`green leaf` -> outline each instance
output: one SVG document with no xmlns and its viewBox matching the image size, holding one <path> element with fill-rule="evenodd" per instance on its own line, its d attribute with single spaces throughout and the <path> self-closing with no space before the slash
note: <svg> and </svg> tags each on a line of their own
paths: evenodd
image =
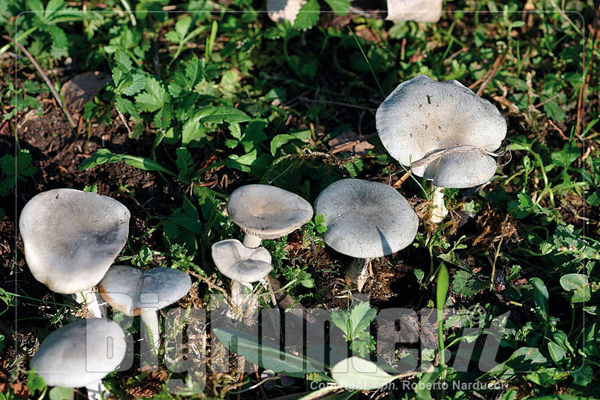
<svg viewBox="0 0 600 400">
<path fill-rule="evenodd" d="M 205 125 L 200 122 L 200 118 L 197 112 L 185 122 L 182 129 L 182 146 L 187 147 L 191 142 L 196 140 L 204 136 L 206 131 Z"/>
<path fill-rule="evenodd" d="M 560 278 L 560 283 L 564 290 L 569 291 L 574 291 L 573 295 L 571 299 L 571 303 L 581 303 L 589 301 L 591 298 L 591 293 L 588 276 L 581 274 L 572 273 L 564 275 Z"/>
<path fill-rule="evenodd" d="M 548 317 L 548 304 L 549 296 L 548 291 L 544 283 L 540 278 L 535 277 L 528 280 L 533 286 L 533 298 L 536 305 L 541 312 L 544 317 Z"/>
<path fill-rule="evenodd" d="M 319 4 L 317 0 L 308 0 L 300 9 L 298 13 L 294 22 L 294 28 L 301 30 L 305 30 L 310 28 L 314 26 L 317 22 L 319 17 L 320 11 Z"/>
<path fill-rule="evenodd" d="M 334 12 L 336 15 L 343 16 L 347 14 L 350 10 L 350 1 L 348 0 L 325 0 L 325 1 Z"/>
<path fill-rule="evenodd" d="M 299 140 L 306 143 L 310 138 L 310 131 L 305 130 L 303 131 L 296 132 L 289 134 L 281 134 L 274 137 L 271 142 L 270 147 L 272 155 L 275 156 L 278 149 L 279 149 L 287 143 L 293 140 Z"/>
<path fill-rule="evenodd" d="M 253 150 L 253 151 L 249 153 L 242 156 L 235 155 L 231 155 L 225 160 L 225 164 L 229 167 L 234 168 L 240 170 L 244 172 L 250 172 L 251 170 L 250 166 L 257 160 L 257 150 Z"/>
<path fill-rule="evenodd" d="M 356 338 L 360 332 L 362 332 L 369 328 L 370 324 L 375 318 L 377 314 L 377 310 L 375 308 L 371 308 L 368 302 L 362 302 L 355 306 L 352 310 L 350 314 L 351 338 L 352 339 Z"/>
<path fill-rule="evenodd" d="M 569 141 L 564 147 L 561 151 L 552 153 L 551 156 L 553 163 L 559 167 L 566 168 L 572 164 L 581 154 L 581 150 L 574 141 Z"/>
<path fill-rule="evenodd" d="M 50 400 L 65 400 L 69 399 L 73 397 L 73 388 L 63 387 L 55 387 L 50 390 L 49 394 Z"/>
<path fill-rule="evenodd" d="M 219 124 L 224 122 L 233 123 L 238 123 L 250 121 L 252 119 L 247 114 L 237 108 L 225 106 L 208 106 L 200 109 L 196 114 L 203 123 L 215 123 Z"/>
<path fill-rule="evenodd" d="M 560 364 L 565 358 L 567 353 L 566 352 L 561 346 L 556 343 L 552 341 L 551 341 L 549 342 L 548 343 L 548 350 L 550 355 L 552 359 L 556 364 Z"/>
<path fill-rule="evenodd" d="M 591 366 L 586 364 L 576 370 L 572 371 L 571 374 L 573 378 L 576 385 L 582 386 L 586 386 L 592 382 L 594 374 Z"/>
<path fill-rule="evenodd" d="M 64 57 L 68 56 L 69 44 L 68 38 L 63 30 L 57 26 L 53 25 L 44 25 L 40 28 L 51 36 L 52 44 L 51 49 L 51 53 L 52 57 L 57 58 Z"/>
<path fill-rule="evenodd" d="M 325 367 L 321 362 L 307 357 L 300 357 L 281 351 L 279 348 L 267 343 L 259 343 L 258 339 L 246 333 L 229 328 L 215 328 L 213 331 L 218 340 L 225 344 L 229 344 L 233 342 L 235 336 L 237 344 L 233 350 L 239 355 L 244 356 L 248 362 L 261 366 L 262 368 L 271 370 L 277 373 L 297 378 L 304 378 L 307 373 L 314 372 L 324 371 Z"/>
<path fill-rule="evenodd" d="M 79 166 L 79 170 L 89 169 L 107 163 L 125 162 L 128 165 L 147 171 L 159 171 L 175 177 L 177 175 L 150 159 L 139 157 L 122 154 L 116 154 L 111 152 L 107 149 L 100 149 L 89 158 L 83 161 Z"/>
<path fill-rule="evenodd" d="M 349 341 L 351 338 L 351 330 L 348 311 L 344 310 L 340 310 L 331 314 L 332 323 L 338 327 L 344 334 Z"/>
<path fill-rule="evenodd" d="M 331 369 L 331 375 L 338 385 L 349 390 L 376 390 L 388 384 L 396 379 L 396 376 L 391 375 L 380 368 L 373 362 L 357 357 L 350 357 L 335 364 Z"/>
<path fill-rule="evenodd" d="M 183 18 L 176 22 L 175 26 L 175 30 L 180 39 L 183 40 L 187 34 L 192 23 L 192 19 L 191 16 L 187 16 Z"/>
<path fill-rule="evenodd" d="M 489 282 L 484 282 L 478 278 L 473 274 L 463 270 L 457 270 L 453 278 L 453 288 L 456 293 L 463 296 L 467 297 L 471 297 L 475 295 L 480 291 L 484 289 L 489 286 Z"/>
<path fill-rule="evenodd" d="M 177 158 L 176 163 L 179 171 L 178 178 L 181 181 L 186 184 L 191 184 L 191 175 L 193 171 L 193 160 L 191 155 L 187 149 L 183 147 L 179 147 L 176 151 Z"/>
<path fill-rule="evenodd" d="M 136 100 L 137 109 L 141 111 L 152 112 L 156 111 L 163 107 L 170 99 L 169 95 L 161 84 L 154 77 L 149 77 L 146 81 L 145 89 L 146 91 L 137 95 Z"/>
</svg>

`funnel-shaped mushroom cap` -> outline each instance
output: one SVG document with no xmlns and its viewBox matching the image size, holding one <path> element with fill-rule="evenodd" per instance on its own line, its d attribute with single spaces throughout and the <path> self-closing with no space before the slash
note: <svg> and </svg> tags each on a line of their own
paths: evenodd
<svg viewBox="0 0 600 400">
<path fill-rule="evenodd" d="M 234 281 L 245 283 L 251 283 L 256 282 L 268 275 L 272 269 L 270 253 L 266 249 L 261 247 L 255 248 L 246 248 L 240 241 L 233 239 L 218 242 L 212 245 L 212 257 L 215 264 L 221 273 Z"/>
<path fill-rule="evenodd" d="M 492 178 L 495 173 L 497 166 L 495 159 L 481 151 L 477 149 L 468 151 L 456 151 L 450 152 L 429 163 L 423 175 L 427 179 L 432 180 L 435 186 L 447 188 L 467 188 L 477 186 L 487 182 Z"/>
<path fill-rule="evenodd" d="M 418 227 L 418 218 L 406 199 L 394 189 L 386 184 L 356 179 L 343 179 L 328 186 L 318 197 L 315 204 L 316 213 L 323 214 L 327 228 L 324 239 L 327 245 L 340 253 L 357 258 L 372 258 L 385 256 L 396 252 L 408 246 L 415 238 Z"/>
<path fill-rule="evenodd" d="M 399 85 L 377 109 L 376 118 L 377 130 L 383 144 L 392 157 L 404 165 L 409 166 L 434 151 L 454 148 L 458 146 L 473 146 L 474 151 L 482 151 L 492 152 L 500 146 L 506 135 L 507 128 L 506 123 L 495 106 L 455 80 L 444 82 L 438 82 L 425 76 L 421 75 Z M 423 165 L 413 168 L 413 173 L 422 177 L 427 166 Z M 478 185 L 473 183 L 468 187 Z"/>
<path fill-rule="evenodd" d="M 129 316 L 139 315 L 146 309 L 161 309 L 174 303 L 186 295 L 191 287 L 191 277 L 183 271 L 164 267 L 155 268 L 148 270 L 143 270 L 121 265 L 117 265 L 110 268 L 98 286 L 102 298 L 108 302 L 110 306 Z"/>
<path fill-rule="evenodd" d="M 108 374 L 116 370 L 126 355 L 126 342 L 125 335 L 122 329 L 117 323 L 103 319 L 87 319 L 73 322 L 50 334 L 43 342 L 31 362 L 31 367 L 49 386 L 74 387 L 82 387 L 102 379 Z"/>
<path fill-rule="evenodd" d="M 310 204 L 298 195 L 277 187 L 266 185 L 254 184 L 240 187 L 232 193 L 227 205 L 227 211 L 230 218 L 248 234 L 257 236 L 263 239 L 275 239 L 287 235 L 302 226 L 312 218 L 313 210 Z"/>
<path fill-rule="evenodd" d="M 126 207 L 116 200 L 106 196 L 70 189 L 56 189 L 38 194 L 27 203 L 20 216 L 19 227 L 24 244 L 26 261 L 34 277 L 55 292 L 70 294 L 89 289 L 99 282 L 124 246 L 128 236 L 130 213 Z"/>
</svg>

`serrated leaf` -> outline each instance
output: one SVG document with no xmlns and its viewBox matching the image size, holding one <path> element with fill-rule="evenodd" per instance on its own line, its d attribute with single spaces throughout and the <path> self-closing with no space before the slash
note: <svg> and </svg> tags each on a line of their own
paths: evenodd
<svg viewBox="0 0 600 400">
<path fill-rule="evenodd" d="M 132 61 L 128 54 L 123 51 L 119 50 L 115 53 L 114 57 L 114 61 L 122 66 L 127 70 L 131 70 L 132 66 Z"/>
<path fill-rule="evenodd" d="M 479 279 L 474 275 L 466 271 L 462 270 L 457 270 L 453 278 L 453 288 L 456 293 L 463 296 L 467 297 L 471 297 L 487 287 L 489 287 L 489 283 L 484 282 Z"/>
<path fill-rule="evenodd" d="M 89 158 L 83 161 L 79 166 L 79 170 L 89 169 L 107 163 L 125 162 L 128 165 L 147 171 L 157 171 L 165 173 L 171 176 L 175 176 L 177 175 L 150 159 L 139 157 L 123 154 L 116 154 L 111 152 L 107 149 L 100 149 Z"/>
<path fill-rule="evenodd" d="M 145 92 L 139 94 L 135 97 L 137 109 L 140 111 L 154 112 L 163 107 L 170 99 L 168 94 L 160 83 L 154 77 L 150 77 L 146 79 Z"/>
<path fill-rule="evenodd" d="M 351 338 L 351 329 L 349 319 L 348 312 L 344 310 L 340 310 L 332 313 L 331 316 L 332 323 L 340 329 L 344 334 L 349 341 Z"/>
<path fill-rule="evenodd" d="M 334 12 L 337 15 L 342 16 L 347 15 L 350 10 L 350 1 L 348 0 L 325 0 L 325 1 Z"/>
<path fill-rule="evenodd" d="M 115 104 L 117 108 L 120 112 L 124 114 L 128 114 L 135 118 L 139 119 L 140 117 L 138 112 L 133 103 L 133 102 L 128 99 L 124 98 L 119 95 L 118 94 L 115 98 Z"/>
<path fill-rule="evenodd" d="M 335 364 L 331 369 L 331 374 L 336 383 L 342 387 L 349 390 L 376 390 L 388 384 L 396 379 L 396 376 L 391 375 L 380 368 L 373 362 L 357 357 L 350 357 Z"/>
<path fill-rule="evenodd" d="M 355 306 L 352 310 L 350 314 L 350 325 L 352 330 L 351 334 L 351 338 L 354 339 L 360 333 L 368 329 L 371 323 L 377 315 L 377 312 L 375 308 L 371 308 L 368 302 L 362 302 Z"/>
<path fill-rule="evenodd" d="M 146 76 L 142 74 L 137 73 L 132 75 L 130 83 L 127 84 L 122 88 L 121 93 L 125 95 L 132 96 L 136 95 L 138 93 L 146 86 L 146 82 L 147 78 Z"/>
<path fill-rule="evenodd" d="M 304 30 L 308 29 L 312 27 L 317 23 L 320 13 L 320 7 L 317 0 L 308 0 L 300 9 L 298 13 L 294 22 L 294 27 L 300 30 Z"/>
<path fill-rule="evenodd" d="M 178 177 L 180 181 L 187 184 L 191 184 L 191 176 L 193 165 L 193 159 L 187 148 L 181 147 L 176 150 L 176 155 L 177 157 L 176 162 L 179 172 Z"/>
<path fill-rule="evenodd" d="M 167 130 L 170 126 L 171 121 L 173 117 L 173 112 L 172 108 L 170 104 L 166 104 L 165 106 L 158 110 L 153 119 L 155 125 L 157 129 Z"/>
<path fill-rule="evenodd" d="M 44 25 L 40 28 L 49 34 L 50 34 L 52 43 L 51 49 L 51 53 L 54 58 L 64 57 L 68 56 L 69 42 L 65 33 L 62 29 L 57 26 L 53 25 Z"/>
</svg>

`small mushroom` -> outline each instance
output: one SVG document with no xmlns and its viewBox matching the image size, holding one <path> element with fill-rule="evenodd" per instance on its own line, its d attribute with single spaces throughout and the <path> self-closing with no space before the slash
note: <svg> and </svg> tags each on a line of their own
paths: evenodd
<svg viewBox="0 0 600 400">
<path fill-rule="evenodd" d="M 291 233 L 309 221 L 313 215 L 313 210 L 310 204 L 298 195 L 274 186 L 257 184 L 243 186 L 235 190 L 231 195 L 227 204 L 227 212 L 232 221 L 238 225 L 246 234 L 243 244 L 247 247 L 254 248 L 259 246 L 263 239 L 276 239 Z"/>
<path fill-rule="evenodd" d="M 126 207 L 116 200 L 106 196 L 72 189 L 56 189 L 38 194 L 25 205 L 20 217 L 19 226 L 24 245 L 26 261 L 33 276 L 53 291 L 64 294 L 85 293 L 78 298 L 89 298 L 88 309 L 95 300 L 95 296 L 90 289 L 100 281 L 125 245 L 128 236 L 130 213 Z M 100 316 L 100 309 L 92 310 L 94 316 Z"/>
<path fill-rule="evenodd" d="M 158 348 L 160 341 L 159 325 L 157 311 L 174 303 L 186 295 L 191 287 L 191 277 L 183 271 L 169 268 L 161 267 L 148 270 L 143 270 L 121 265 L 114 265 L 106 274 L 98 286 L 102 298 L 112 307 L 128 316 L 140 316 L 147 329 L 148 335 L 146 339 L 155 352 Z"/>
<path fill-rule="evenodd" d="M 52 333 L 45 339 L 32 359 L 30 366 L 44 381 L 47 385 L 74 388 L 88 386 L 88 395 L 91 399 L 92 389 L 103 388 L 100 381 L 108 374 L 116 370 L 125 357 L 127 344 L 124 331 L 116 322 L 95 318 L 73 322 Z M 95 398 L 101 398 L 99 393 L 95 393 Z"/>
<path fill-rule="evenodd" d="M 251 283 L 258 282 L 267 276 L 272 269 L 270 253 L 264 248 L 260 247 L 256 248 L 249 248 L 245 246 L 239 241 L 235 239 L 228 239 L 216 243 L 212 245 L 212 257 L 215 264 L 221 273 L 232 280 L 231 295 L 233 306 L 238 309 L 243 309 L 244 303 L 247 303 L 245 315 L 250 319 L 256 307 L 256 299 L 251 298 L 250 294 L 253 290 Z M 235 320 L 239 319 L 240 313 L 235 310 L 230 310 L 229 315 Z"/>
<path fill-rule="evenodd" d="M 439 82 L 420 74 L 411 80 L 401 83 L 385 100 L 378 108 L 376 114 L 376 125 L 382 143 L 392 157 L 404 165 L 411 167 L 414 174 L 432 180 L 434 186 L 446 188 L 466 188 L 480 185 L 490 181 L 496 171 L 495 150 L 499 148 L 506 135 L 507 129 L 506 122 L 496 107 L 488 101 L 480 97 L 456 80 Z M 443 190 L 435 188 L 434 198 L 440 200 L 438 211 L 443 207 Z M 441 222 L 439 214 L 436 222 Z"/>
<path fill-rule="evenodd" d="M 368 264 L 371 258 L 387 256 L 403 249 L 413 242 L 418 228 L 418 218 L 406 199 L 394 189 L 386 184 L 356 179 L 343 179 L 328 186 L 318 197 L 315 203 L 316 212 L 323 215 L 327 229 L 324 237 L 325 243 L 338 252 L 355 258 L 346 271 L 347 278 L 361 291 L 368 277 Z"/>
</svg>

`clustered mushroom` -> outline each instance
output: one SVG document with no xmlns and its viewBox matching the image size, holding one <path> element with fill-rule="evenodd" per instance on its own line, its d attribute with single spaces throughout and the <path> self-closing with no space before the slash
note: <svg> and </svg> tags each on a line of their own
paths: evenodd
<svg viewBox="0 0 600 400">
<path fill-rule="evenodd" d="M 93 288 L 102 280 L 99 286 L 103 297 L 115 308 L 127 315 L 141 315 L 148 332 L 146 339 L 155 352 L 160 341 L 156 311 L 173 303 L 185 295 L 191 287 L 191 279 L 185 272 L 168 268 L 160 268 L 144 271 L 125 266 L 111 266 L 126 243 L 128 236 L 130 213 L 126 207 L 112 198 L 93 193 L 70 189 L 56 189 L 38 194 L 27 203 L 20 216 L 19 226 L 24 245 L 27 264 L 34 278 L 56 292 L 64 294 L 77 294 L 76 300 L 83 299 L 93 318 L 74 322 L 49 335 L 40 347 L 33 359 L 31 365 L 48 385 L 74 387 L 87 386 L 89 397 L 102 398 L 101 378 L 116 369 L 123 359 L 126 348 L 123 331 L 117 323 L 105 320 Z M 110 360 L 102 359 L 102 355 L 111 354 Z M 112 343 L 108 350 L 102 344 L 108 342 Z"/>
<path fill-rule="evenodd" d="M 256 308 L 257 298 L 252 295 L 253 288 L 251 283 L 263 280 L 272 269 L 270 254 L 265 248 L 259 247 L 262 241 L 280 238 L 296 230 L 308 222 L 313 216 L 312 206 L 306 200 L 291 192 L 274 186 L 259 184 L 252 184 L 243 186 L 233 191 L 227 203 L 227 212 L 230 219 L 240 227 L 245 234 L 243 244 L 236 240 L 225 240 L 212 245 L 212 257 L 215 264 L 222 274 L 232 279 L 231 294 L 233 307 L 239 310 L 229 310 L 228 315 L 235 320 L 239 319 L 242 314 L 246 316 L 245 321 L 248 324 L 252 323 L 252 314 Z"/>
<path fill-rule="evenodd" d="M 84 293 L 88 308 L 94 303 L 92 288 L 97 285 L 104 300 L 115 309 L 129 316 L 140 316 L 147 329 L 146 340 L 155 352 L 160 343 L 157 311 L 181 299 L 191 289 L 191 279 L 186 272 L 163 267 L 142 270 L 122 265 L 111 266 L 126 243 L 130 213 L 124 205 L 108 197 L 71 189 L 56 189 L 36 195 L 25 207 L 19 222 L 27 263 L 34 277 L 54 291 L 65 294 Z M 378 108 L 376 115 L 377 129 L 382 142 L 392 157 L 411 169 L 414 174 L 432 181 L 435 188 L 433 196 L 438 205 L 433 212 L 435 221 L 439 223 L 444 216 L 443 188 L 467 188 L 487 183 L 496 171 L 495 152 L 506 135 L 506 123 L 496 108 L 456 81 L 438 82 L 421 75 L 399 85 Z M 372 258 L 388 256 L 409 246 L 416 236 L 419 220 L 406 199 L 397 191 L 386 184 L 357 179 L 342 179 L 326 187 L 315 200 L 315 211 L 323 216 L 327 229 L 323 240 L 335 251 L 354 258 L 345 272 L 349 282 L 361 292 L 367 280 L 369 262 Z M 306 224 L 313 216 L 313 206 L 298 195 L 270 185 L 254 184 L 240 187 L 232 193 L 227 204 L 227 213 L 245 234 L 243 243 L 235 239 L 223 240 L 212 245 L 212 258 L 221 274 L 231 279 L 231 309 L 228 316 L 236 322 L 243 315 L 245 324 L 250 324 L 259 300 L 252 283 L 261 282 L 267 287 L 265 279 L 273 269 L 271 255 L 261 244 L 262 240 L 281 238 Z M 71 323 L 48 336 L 32 359 L 31 366 L 49 385 L 76 387 L 93 385 L 119 366 L 126 352 L 125 334 L 118 324 L 98 317 Z M 112 343 L 110 349 L 98 344 Z M 101 317 L 97 308 L 93 316 Z"/>
<path fill-rule="evenodd" d="M 434 207 L 432 222 L 440 223 L 446 215 L 443 199 L 443 188 L 467 188 L 481 185 L 491 180 L 497 168 L 494 151 L 499 148 L 507 132 L 506 122 L 495 106 L 455 80 L 444 82 L 438 82 L 424 75 L 419 75 L 411 80 L 401 83 L 385 100 L 378 108 L 376 114 L 377 130 L 382 143 L 392 157 L 405 166 L 411 167 L 412 173 L 432 181 L 434 186 Z"/>
</svg>

